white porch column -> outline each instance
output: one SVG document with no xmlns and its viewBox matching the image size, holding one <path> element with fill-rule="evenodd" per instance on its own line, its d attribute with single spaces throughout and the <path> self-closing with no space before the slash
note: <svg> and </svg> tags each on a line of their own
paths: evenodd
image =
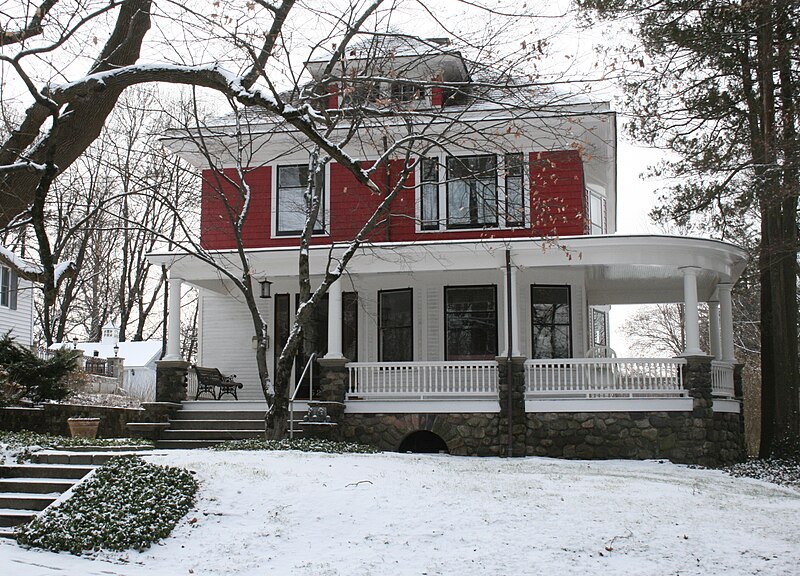
<svg viewBox="0 0 800 576">
<path fill-rule="evenodd" d="M 700 349 L 699 336 L 699 322 L 698 307 L 697 284 L 697 267 L 686 267 L 681 269 L 683 274 L 684 294 L 684 328 L 686 341 L 685 346 L 684 355 L 689 356 L 696 356 L 703 355 L 703 351 Z"/>
<path fill-rule="evenodd" d="M 510 268 L 511 284 L 511 325 L 512 343 L 511 354 L 514 358 L 522 356 L 520 349 L 520 344 L 521 340 L 519 326 L 519 320 L 520 312 L 518 300 L 518 279 L 517 281 L 518 272 L 517 267 L 512 263 Z"/>
<path fill-rule="evenodd" d="M 720 308 L 720 326 L 721 348 L 721 359 L 726 362 L 736 362 L 733 338 L 733 319 L 732 317 L 731 284 L 722 283 L 717 286 Z"/>
<path fill-rule="evenodd" d="M 710 301 L 708 304 L 709 334 L 710 342 L 710 352 L 715 360 L 722 360 L 721 350 L 720 327 L 719 302 L 715 301 Z"/>
<path fill-rule="evenodd" d="M 339 359 L 344 358 L 342 351 L 342 282 L 340 278 L 331 285 L 328 290 L 329 299 L 328 318 L 328 350 L 324 357 L 327 359 Z"/>
<path fill-rule="evenodd" d="M 163 360 L 181 360 L 180 339 L 181 313 L 181 292 L 183 279 L 171 277 L 168 280 L 169 293 L 167 335 L 167 345 L 166 354 Z"/>
</svg>

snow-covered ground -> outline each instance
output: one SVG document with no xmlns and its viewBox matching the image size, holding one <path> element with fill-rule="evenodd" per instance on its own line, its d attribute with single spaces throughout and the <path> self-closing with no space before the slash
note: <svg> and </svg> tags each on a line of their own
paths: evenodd
<svg viewBox="0 0 800 576">
<path fill-rule="evenodd" d="M 199 575 L 357 576 L 366 575 L 630 575 L 791 575 L 800 573 L 800 491 L 748 479 L 731 478 L 722 472 L 692 469 L 667 463 L 615 461 L 566 461 L 534 458 L 514 460 L 392 454 L 370 455 L 335 455 L 288 452 L 218 452 L 204 451 L 172 451 L 147 457 L 152 462 L 182 466 L 195 471 L 202 486 L 197 506 L 166 541 L 142 553 L 100 554 L 93 559 L 20 548 L 11 541 L 0 543 L 0 574 L 12 576 L 68 574 L 152 576 Z"/>
</svg>

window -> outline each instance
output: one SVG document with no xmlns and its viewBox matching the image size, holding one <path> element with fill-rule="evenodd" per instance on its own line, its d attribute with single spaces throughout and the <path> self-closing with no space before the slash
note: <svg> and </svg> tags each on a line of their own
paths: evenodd
<svg viewBox="0 0 800 576">
<path fill-rule="evenodd" d="M 425 94 L 425 90 L 424 87 L 406 83 L 398 82 L 392 83 L 390 88 L 391 98 L 393 102 L 409 102 L 423 98 Z"/>
<path fill-rule="evenodd" d="M 446 360 L 471 360 L 494 359 L 497 355 L 497 325 L 496 286 L 473 286 L 445 287 Z"/>
<path fill-rule="evenodd" d="M 17 309 L 18 278 L 16 272 L 7 267 L 3 266 L 0 269 L 0 306 L 6 307 L 12 309 Z"/>
<path fill-rule="evenodd" d="M 483 155 L 485 156 L 451 157 L 447 158 L 447 220 L 449 228 L 465 228 L 497 225 L 497 163 L 495 155 Z"/>
<path fill-rule="evenodd" d="M 276 229 L 277 235 L 294 235 L 301 234 L 305 225 L 308 212 L 305 197 L 309 184 L 309 170 L 308 165 L 297 165 L 293 166 L 279 166 L 277 172 L 277 196 Z M 314 233 L 321 233 L 325 231 L 325 217 L 324 194 L 323 195 Z M 324 178 L 320 175 L 315 185 L 324 188 Z"/>
<path fill-rule="evenodd" d="M 588 196 L 588 200 L 590 228 L 590 234 L 594 235 L 607 233 L 606 213 L 606 201 L 604 197 L 590 190 Z"/>
<path fill-rule="evenodd" d="M 569 286 L 553 286 L 531 285 L 532 346 L 532 359 L 559 358 L 571 358 L 571 317 L 570 290 Z"/>
<path fill-rule="evenodd" d="M 591 308 L 592 340 L 592 346 L 608 346 L 608 312 L 595 308 Z"/>
<path fill-rule="evenodd" d="M 520 226 L 524 224 L 525 205 L 524 204 L 524 180 L 523 173 L 524 165 L 523 156 L 521 153 L 505 154 L 505 186 L 506 202 L 505 211 L 506 225 L 510 227 L 515 226 Z"/>
<path fill-rule="evenodd" d="M 389 291 L 380 291 L 378 295 L 379 303 L 379 360 L 385 362 L 413 361 L 413 330 L 412 289 L 402 289 Z"/>
<path fill-rule="evenodd" d="M 423 158 L 421 162 L 421 173 L 420 208 L 421 230 L 439 230 L 439 162 L 437 158 Z"/>
</svg>

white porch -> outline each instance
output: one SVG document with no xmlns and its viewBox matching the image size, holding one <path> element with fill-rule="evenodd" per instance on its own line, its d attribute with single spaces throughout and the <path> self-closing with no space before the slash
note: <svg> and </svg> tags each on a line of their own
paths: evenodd
<svg viewBox="0 0 800 576">
<path fill-rule="evenodd" d="M 682 359 L 582 358 L 591 346 L 589 315 L 591 306 L 610 304 L 679 302 L 685 305 L 686 356 L 711 356 L 713 391 L 718 399 L 733 398 L 733 366 L 735 362 L 730 289 L 746 264 L 745 252 L 724 242 L 689 238 L 642 236 L 591 236 L 562 239 L 556 246 L 529 239 L 374 245 L 352 260 L 347 278 L 333 284 L 327 300 L 327 358 L 343 358 L 343 291 L 358 293 L 357 360 L 347 364 L 351 382 L 346 399 L 348 411 L 421 411 L 497 411 L 497 362 L 490 360 L 447 360 L 443 291 L 449 286 L 478 285 L 496 287 L 496 355 L 532 358 L 531 287 L 541 285 L 569 286 L 569 347 L 572 358 L 526 360 L 526 408 L 532 411 L 589 410 L 588 406 L 646 406 L 650 409 L 678 410 L 689 402 L 681 380 Z M 179 288 L 183 280 L 201 289 L 200 364 L 218 366 L 225 373 L 233 372 L 259 395 L 249 334 L 252 330 L 234 293 L 216 271 L 187 254 L 151 255 L 153 261 L 169 265 L 171 293 L 168 352 L 178 351 Z M 403 287 L 413 291 L 413 360 L 405 362 L 381 361 L 378 294 Z M 251 266 L 272 282 L 273 294 L 287 294 L 287 302 L 296 291 L 296 249 L 250 250 Z M 700 350 L 698 303 L 709 303 L 711 351 Z M 276 310 L 272 299 L 259 302 L 271 328 L 270 339 L 276 343 Z M 312 274 L 323 271 L 330 246 L 312 248 Z M 510 269 L 505 266 L 506 250 L 510 256 Z"/>
</svg>

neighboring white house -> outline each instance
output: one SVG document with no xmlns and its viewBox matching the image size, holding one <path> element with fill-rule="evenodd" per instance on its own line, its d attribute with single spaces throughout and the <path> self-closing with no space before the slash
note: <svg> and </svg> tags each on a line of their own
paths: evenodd
<svg viewBox="0 0 800 576">
<path fill-rule="evenodd" d="M 16 343 L 25 346 L 31 346 L 33 342 L 33 317 L 34 313 L 33 300 L 33 284 L 25 279 L 19 278 L 15 270 L 0 264 L 0 334 L 10 333 Z"/>
<path fill-rule="evenodd" d="M 100 342 L 76 342 L 56 343 L 52 345 L 50 349 L 67 348 L 75 348 L 81 350 L 85 359 L 94 357 L 102 359 L 118 357 L 123 359 L 124 372 L 122 388 L 125 394 L 148 401 L 154 400 L 155 396 L 156 370 L 156 361 L 160 358 L 162 350 L 162 344 L 160 340 L 134 341 L 118 341 L 119 329 L 111 321 L 102 328 L 102 336 Z"/>
</svg>

